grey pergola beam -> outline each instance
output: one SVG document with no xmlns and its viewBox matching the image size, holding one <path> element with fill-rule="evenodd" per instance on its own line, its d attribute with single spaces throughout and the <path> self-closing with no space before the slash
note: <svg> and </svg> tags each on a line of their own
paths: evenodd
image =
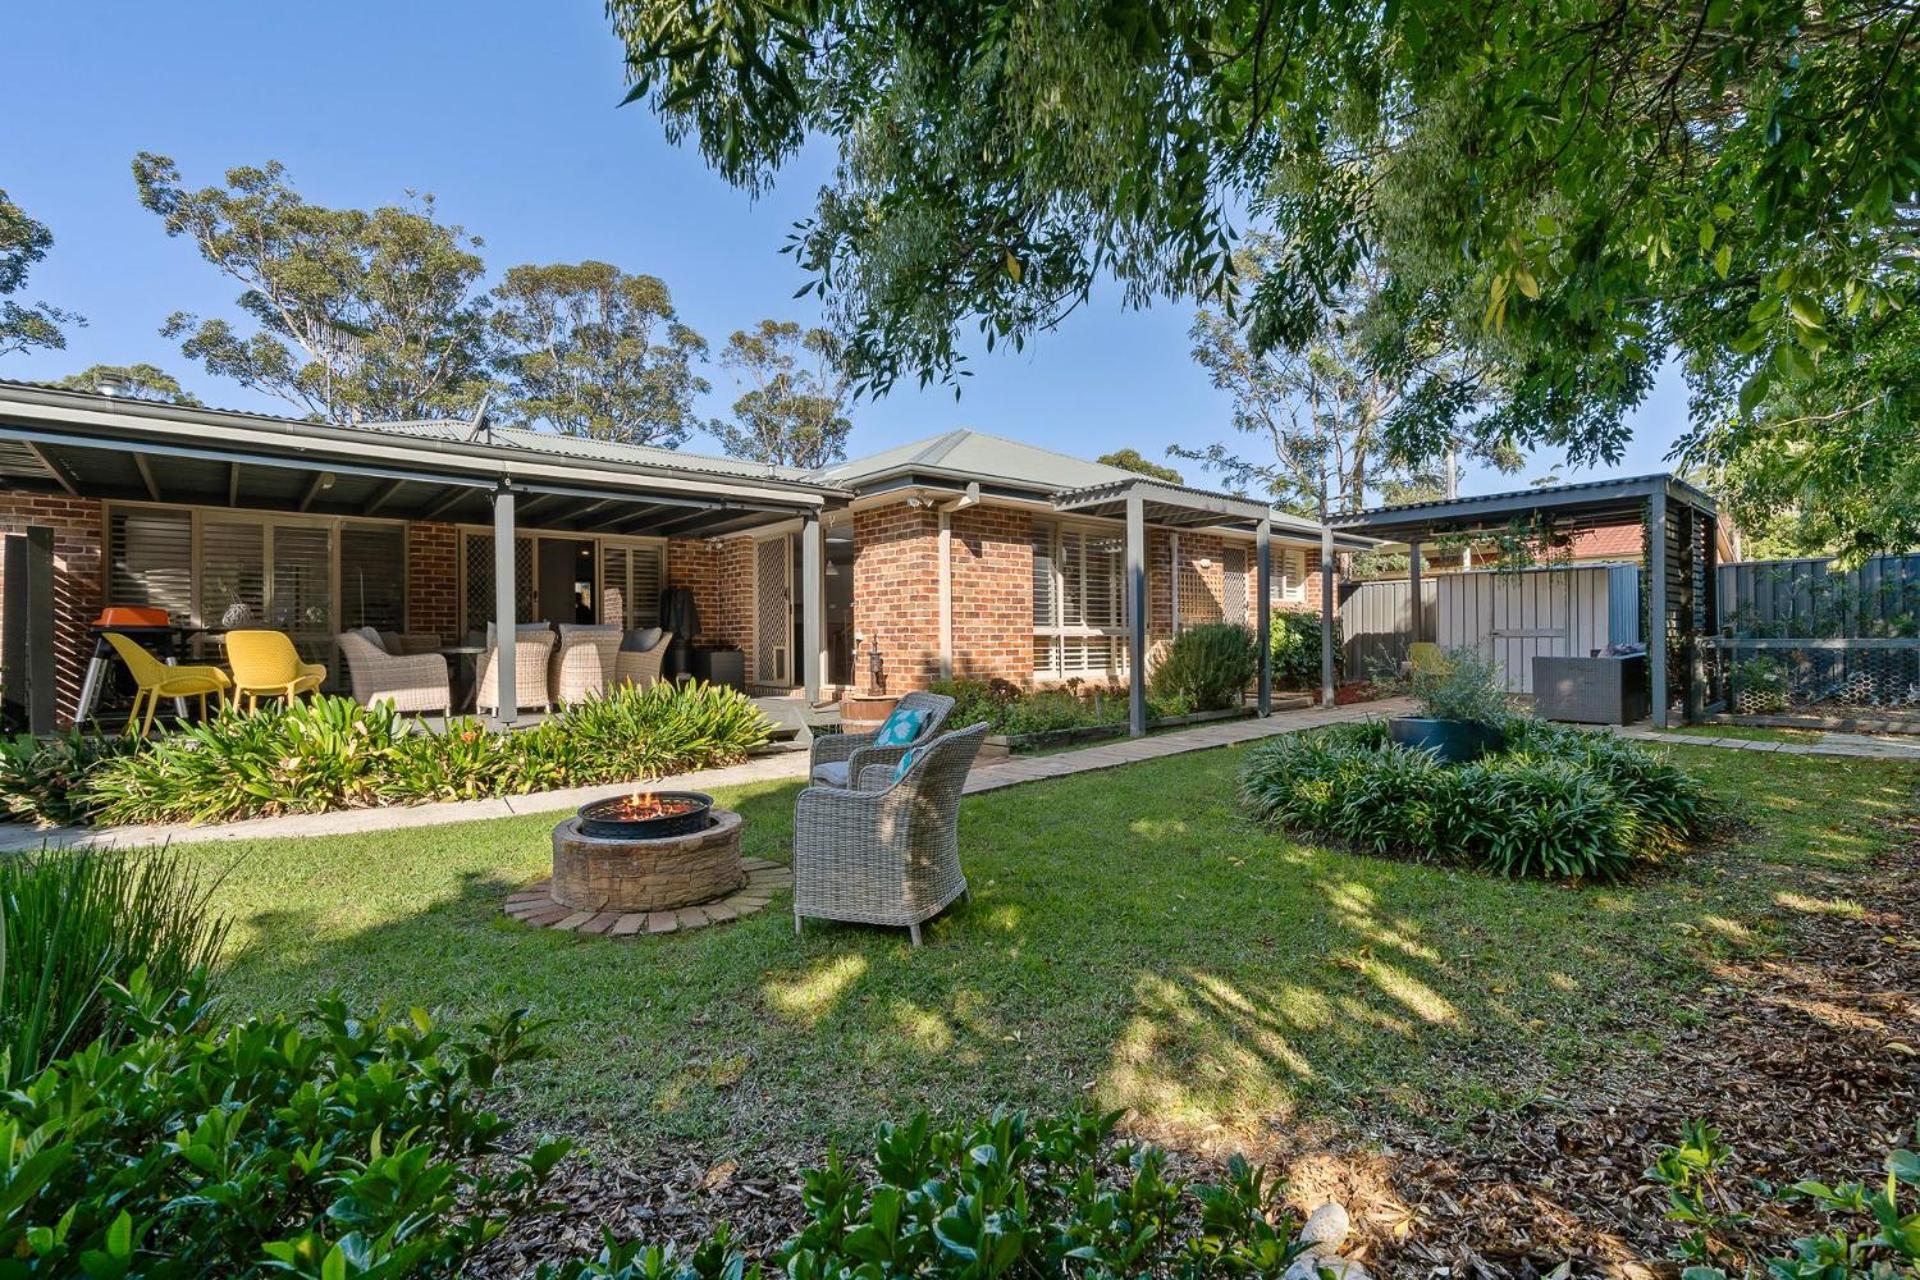
<svg viewBox="0 0 1920 1280">
<path fill-rule="evenodd" d="M 402 479 L 395 479 L 387 482 L 379 489 L 361 513 L 366 516 L 372 516 L 389 503 L 407 482 Z"/>
<path fill-rule="evenodd" d="M 79 496 L 79 490 L 73 481 L 59 465 L 37 444 L 31 441 L 23 441 L 24 446 L 35 459 L 49 474 L 58 485 L 70 496 Z"/>
<path fill-rule="evenodd" d="M 161 491 L 145 454 L 136 452 L 132 456 L 139 474 L 151 500 L 155 502 L 162 502 Z"/>
</svg>

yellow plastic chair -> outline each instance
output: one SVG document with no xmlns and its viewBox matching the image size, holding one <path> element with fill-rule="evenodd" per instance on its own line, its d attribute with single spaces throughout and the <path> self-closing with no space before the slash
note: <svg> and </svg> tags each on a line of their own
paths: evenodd
<svg viewBox="0 0 1920 1280">
<path fill-rule="evenodd" d="M 1443 676 L 1451 666 L 1440 646 L 1432 642 L 1416 642 L 1410 645 L 1408 657 L 1409 671 L 1414 674 Z"/>
<path fill-rule="evenodd" d="M 202 716 L 207 715 L 209 694 L 216 700 L 216 706 L 224 699 L 231 682 L 226 673 L 214 665 L 166 665 L 131 639 L 119 633 L 106 632 L 106 638 L 127 666 L 136 683 L 137 690 L 125 732 L 144 738 L 150 730 L 159 702 L 164 698 L 198 697 Z"/>
<path fill-rule="evenodd" d="M 303 662 L 287 634 L 271 630 L 236 630 L 225 633 L 226 650 L 233 677 L 235 700 L 246 710 L 256 709 L 261 697 L 284 697 L 289 703 L 300 694 L 318 689 L 327 678 L 328 670 L 324 665 Z"/>
</svg>

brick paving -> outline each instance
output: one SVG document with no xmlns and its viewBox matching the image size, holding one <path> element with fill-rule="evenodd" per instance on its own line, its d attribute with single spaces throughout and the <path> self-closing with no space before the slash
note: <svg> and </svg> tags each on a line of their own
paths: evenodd
<svg viewBox="0 0 1920 1280">
<path fill-rule="evenodd" d="M 748 879 L 740 889 L 713 901 L 672 910 L 628 913 L 579 911 L 554 903 L 550 895 L 551 880 L 541 880 L 506 897 L 503 909 L 507 916 L 531 926 L 616 938 L 689 931 L 746 917 L 766 909 L 776 891 L 792 888 L 791 868 L 764 859 L 748 858 L 741 861 Z"/>
</svg>

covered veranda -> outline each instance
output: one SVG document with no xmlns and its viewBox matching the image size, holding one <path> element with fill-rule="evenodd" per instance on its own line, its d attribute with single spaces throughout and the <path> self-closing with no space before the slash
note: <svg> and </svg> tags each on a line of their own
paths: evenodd
<svg viewBox="0 0 1920 1280">
<path fill-rule="evenodd" d="M 1651 718 L 1656 728 L 1666 728 L 1676 708 L 1689 724 L 1705 714 L 1710 688 L 1705 669 L 1715 618 L 1717 508 L 1711 496 L 1675 476 L 1663 473 L 1379 508 L 1330 518 L 1330 528 L 1407 545 L 1415 636 L 1420 636 L 1422 547 L 1436 541 L 1505 536 L 1556 544 L 1587 530 L 1638 522 L 1644 530 L 1644 567 L 1641 608 L 1648 653 Z"/>
<path fill-rule="evenodd" d="M 57 696 L 63 718 L 77 709 L 92 617 L 106 604 L 155 604 L 196 635 L 217 628 L 219 606 L 210 584 L 283 603 L 260 616 L 317 649 L 339 630 L 363 621 L 403 628 L 425 600 L 436 602 L 432 629 L 454 642 L 489 622 L 504 636 L 541 606 L 533 591 L 538 538 L 595 550 L 657 546 L 657 577 L 634 572 L 618 592 L 593 592 L 581 608 L 619 612 L 618 599 L 657 590 L 664 579 L 669 541 L 696 544 L 777 524 L 797 529 L 797 555 L 816 582 L 825 557 L 821 516 L 843 501 L 837 491 L 767 467 L 547 435 L 474 419 L 342 426 L 136 401 L 94 393 L 9 384 L 0 398 L 0 488 L 17 496 L 45 495 L 55 516 L 77 525 L 91 511 L 93 568 L 69 574 L 42 625 L 59 658 L 39 697 Z M 804 593 L 792 673 L 809 698 L 818 698 L 825 641 L 819 592 Z M 450 542 L 443 559 L 424 564 L 415 530 L 429 525 Z M 512 663 L 498 664 L 501 707 L 520 706 Z M 143 559 L 128 556 L 128 523 L 146 532 Z M 592 583 L 612 583 L 600 553 Z M 147 599 L 117 599 L 134 590 Z"/>
<path fill-rule="evenodd" d="M 1275 523 L 1286 520 L 1290 528 L 1305 524 L 1253 499 L 1189 488 L 1147 476 L 1062 492 L 1054 496 L 1053 507 L 1063 514 L 1116 520 L 1124 522 L 1124 615 L 1126 624 L 1130 735 L 1137 737 L 1147 732 L 1147 641 L 1149 626 L 1147 579 L 1148 526 L 1170 529 L 1226 529 L 1253 533 L 1255 542 L 1256 588 L 1255 628 L 1259 659 L 1255 708 L 1260 717 L 1271 715 L 1273 678 L 1271 657 L 1272 539 Z M 1332 575 L 1336 538 L 1331 528 L 1317 527 L 1321 543 L 1322 704 L 1334 704 L 1334 658 L 1332 634 Z M 1354 548 L 1372 545 L 1370 539 L 1342 538 L 1342 546 Z"/>
</svg>

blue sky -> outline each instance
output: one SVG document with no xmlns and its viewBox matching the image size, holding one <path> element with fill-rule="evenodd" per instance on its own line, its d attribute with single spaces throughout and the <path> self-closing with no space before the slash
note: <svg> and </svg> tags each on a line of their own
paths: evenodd
<svg viewBox="0 0 1920 1280">
<path fill-rule="evenodd" d="M 0 187 L 54 232 L 57 242 L 22 294 L 87 316 L 65 351 L 0 358 L 0 377 L 52 379 L 95 362 L 162 364 L 209 404 L 284 412 L 285 406 L 193 368 L 157 330 L 173 309 L 228 316 L 236 289 L 136 203 L 128 163 L 143 148 L 175 157 L 190 185 L 214 184 L 229 166 L 282 159 L 303 196 L 324 204 L 370 206 L 400 200 L 409 188 L 435 193 L 442 218 L 483 237 L 489 267 L 596 258 L 665 278 L 683 318 L 718 347 L 730 332 L 767 316 L 813 321 L 816 304 L 791 298 L 803 277 L 779 249 L 793 220 L 807 212 L 825 170 L 825 148 L 788 172 L 775 192 L 756 203 L 711 175 L 695 152 L 671 146 L 644 107 L 614 108 L 624 90 L 619 51 L 595 0 L 543 4 L 356 2 L 311 6 L 199 1 L 183 6 L 125 3 L 18 6 L 8 20 L 10 128 L 0 140 Z M 1230 433 L 1227 403 L 1190 361 L 1187 306 L 1128 312 L 1110 297 L 1085 308 L 1021 353 L 980 356 L 958 404 L 950 391 L 902 389 L 853 411 L 855 455 L 963 425 L 1090 457 L 1127 444 L 1157 458 L 1171 441 L 1198 446 Z M 1634 445 L 1616 474 L 1653 472 L 1685 421 L 1684 389 L 1669 377 L 1637 417 Z M 707 414 L 721 414 L 737 392 L 717 366 Z M 1516 478 L 1470 475 L 1467 492 L 1515 487 Z M 1560 460 L 1541 455 L 1523 475 L 1542 475 Z"/>
</svg>

